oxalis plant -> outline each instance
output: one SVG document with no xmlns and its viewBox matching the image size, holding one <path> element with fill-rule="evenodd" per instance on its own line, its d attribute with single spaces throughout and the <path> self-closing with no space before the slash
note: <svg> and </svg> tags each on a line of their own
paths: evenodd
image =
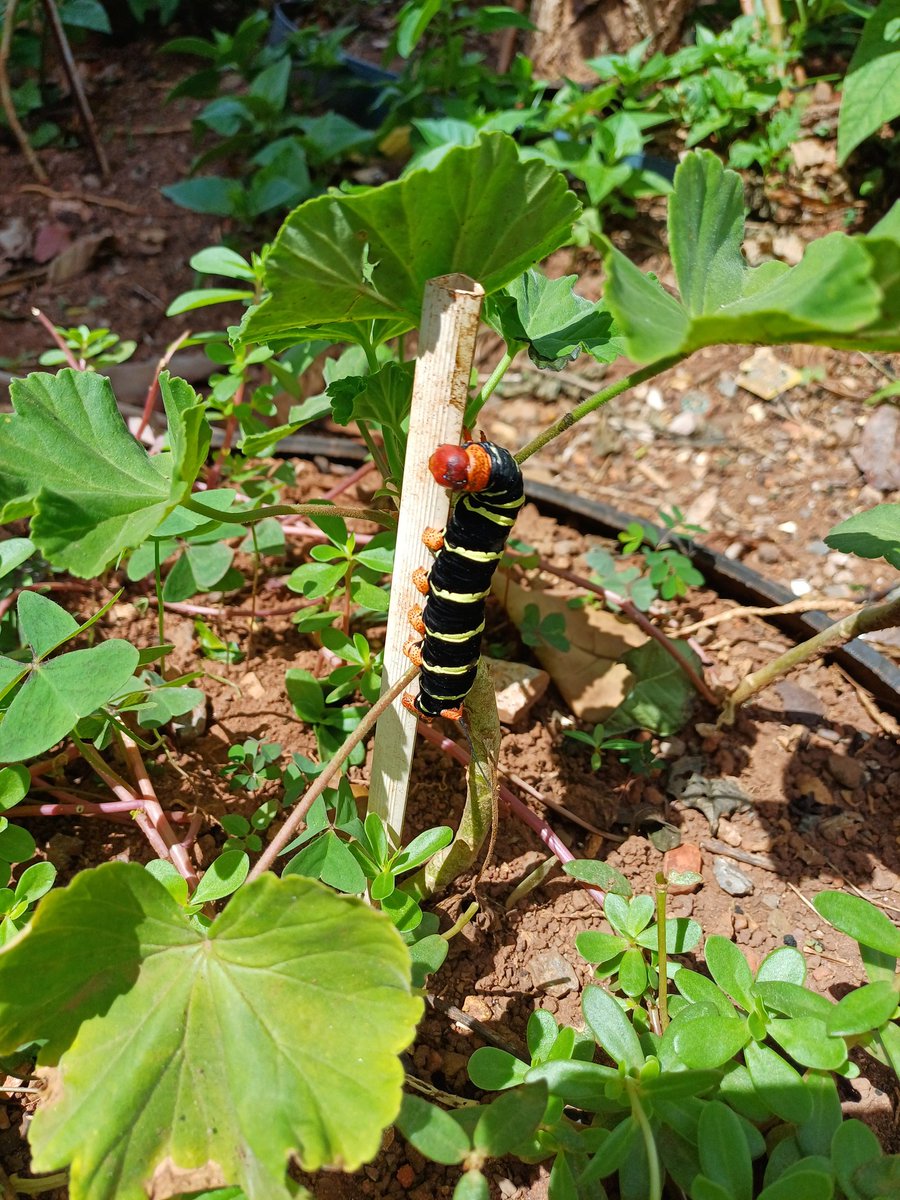
<svg viewBox="0 0 900 1200">
<path fill-rule="evenodd" d="M 79 754 L 133 816 L 159 856 L 150 869 L 119 861 L 91 869 L 39 899 L 50 880 L 20 876 L 5 903 L 19 925 L 0 953 L 0 1053 L 37 1066 L 49 1085 L 29 1132 L 36 1172 L 67 1171 L 72 1200 L 164 1197 L 236 1185 L 249 1200 L 276 1200 L 302 1191 L 285 1176 L 288 1162 L 353 1169 L 373 1157 L 401 1105 L 402 1062 L 423 1008 L 419 986 L 445 955 L 448 935 L 423 908 L 435 879 L 420 870 L 453 833 L 442 828 L 396 846 L 374 813 L 361 820 L 337 773 L 415 670 L 369 708 L 337 749 L 326 694 L 313 695 L 306 678 L 287 681 L 295 708 L 332 729 L 319 737 L 326 761 L 252 866 L 250 838 L 230 846 L 201 879 L 154 793 L 140 750 L 154 744 L 140 716 L 166 712 L 168 678 L 148 669 L 168 654 L 164 626 L 152 647 L 100 637 L 100 620 L 80 626 L 49 598 L 24 590 L 16 601 L 20 646 L 0 657 L 5 812 L 29 812 L 23 789 Z M 470 427 L 520 349 L 543 367 L 562 366 L 579 352 L 643 364 L 580 405 L 516 454 L 520 463 L 586 414 L 708 344 L 802 342 L 882 352 L 900 347 L 900 205 L 866 236 L 835 234 L 812 244 L 796 268 L 773 262 L 751 270 L 740 255 L 743 215 L 740 180 L 709 153 L 690 153 L 679 168 L 669 210 L 670 245 L 680 299 L 603 242 L 608 284 L 603 300 L 592 304 L 573 291 L 574 276 L 550 282 L 533 264 L 566 242 L 580 209 L 562 176 L 541 162 L 520 160 L 514 141 L 494 133 L 393 184 L 312 199 L 295 210 L 261 260 L 261 297 L 232 336 L 238 352 L 263 344 L 274 353 L 313 341 L 350 346 L 360 365 L 329 389 L 334 415 L 357 426 L 382 454 L 387 497 L 401 497 L 404 429 L 413 377 L 403 338 L 417 326 L 426 280 L 455 271 L 479 280 L 487 294 L 485 318 L 507 347 L 465 413 Z M 863 1132 L 840 1133 L 826 1071 L 848 1070 L 843 1028 L 827 1031 L 832 1058 L 810 1062 L 804 1020 L 826 1021 L 816 1000 L 798 999 L 800 966 L 783 955 L 754 978 L 724 945 L 706 949 L 713 980 L 682 968 L 695 992 L 662 1001 L 667 957 L 687 949 L 681 931 L 658 913 L 655 959 L 646 904 L 623 895 L 623 883 L 587 879 L 629 904 L 609 905 L 619 963 L 585 994 L 585 1020 L 615 1067 L 596 1061 L 597 1047 L 571 1032 L 534 1032 L 534 1045 L 562 1041 L 514 1103 L 503 1096 L 471 1120 L 461 1118 L 452 1161 L 468 1163 L 459 1197 L 486 1195 L 479 1162 L 532 1138 L 526 1157 L 544 1157 L 551 1130 L 555 1197 L 602 1194 L 600 1181 L 628 1164 L 646 1196 L 659 1194 L 665 1171 L 696 1200 L 730 1194 L 721 1174 L 734 1163 L 739 1197 L 751 1195 L 747 1164 L 763 1154 L 759 1123 L 778 1118 L 794 1127 L 798 1159 L 835 1154 L 822 1131 L 851 1140 L 846 1152 L 859 1167 L 878 1157 Z M 366 519 L 393 526 L 391 509 L 260 503 L 227 486 L 196 490 L 211 438 L 204 401 L 183 381 L 162 373 L 158 383 L 168 422 L 168 447 L 151 456 L 129 435 L 105 377 L 65 369 L 57 375 L 36 374 L 12 384 L 13 413 L 0 418 L 0 502 L 3 520 L 30 519 L 29 533 L 0 562 L 12 572 L 32 553 L 81 579 L 99 578 L 150 543 L 162 609 L 161 552 L 175 539 L 197 574 L 206 533 L 229 524 L 244 534 L 269 518 Z M 375 661 L 351 635 L 357 550 L 332 524 L 322 565 L 347 581 L 338 651 L 365 681 Z M 500 739 L 490 689 L 482 680 L 468 701 L 475 753 L 471 789 L 480 805 L 495 803 L 492 768 L 481 748 Z M 759 1097 L 753 1090 L 774 1055 L 804 1099 L 788 1110 L 776 1083 Z M 700 1024 L 727 1020 L 720 1061 L 695 1061 Z M 585 1131 L 567 1113 L 572 1106 L 623 1118 Z M 893 986 L 892 948 L 879 945 L 876 983 Z M 724 1163 L 700 1150 L 724 1138 L 738 1148 Z M 839 1185 L 850 1200 L 883 1194 L 861 1190 L 854 1175 Z M 863 1039 L 891 1021 L 865 1008 Z M 657 1154 L 650 1096 L 665 1108 Z M 296 853 L 281 878 L 270 869 L 287 850 Z M 806 1111 L 827 1113 L 807 1139 Z M 655 986 L 660 997 L 647 1006 L 637 1002 Z M 602 962 L 586 931 L 584 953 Z M 787 1149 L 768 1157 L 791 1169 Z M 782 984 L 777 1001 L 759 988 Z M 678 669 L 697 670 L 685 650 Z M 722 1091 L 718 1072 L 738 1078 Z"/>
</svg>

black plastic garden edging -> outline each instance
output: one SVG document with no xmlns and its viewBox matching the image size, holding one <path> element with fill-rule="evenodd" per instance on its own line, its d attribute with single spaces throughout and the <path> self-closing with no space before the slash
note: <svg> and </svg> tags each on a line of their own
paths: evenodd
<svg viewBox="0 0 900 1200">
<path fill-rule="evenodd" d="M 744 565 L 687 538 L 679 537 L 676 544 L 718 592 L 745 604 L 757 606 L 780 606 L 797 599 L 786 587 L 767 579 Z M 563 518 L 569 524 L 584 531 L 614 537 L 634 522 L 661 534 L 666 531 L 643 518 L 622 512 L 610 506 L 548 485 L 530 481 L 525 477 L 526 496 L 548 514 Z M 827 655 L 844 668 L 856 681 L 869 690 L 884 707 L 900 715 L 900 668 L 859 638 L 828 651 Z M 282 439 L 275 452 L 280 457 L 322 457 L 337 462 L 361 463 L 369 455 L 366 447 L 348 438 L 301 434 Z M 786 629 L 799 640 L 805 640 L 833 623 L 833 618 L 820 611 L 789 614 L 775 614 L 767 619 Z"/>
</svg>

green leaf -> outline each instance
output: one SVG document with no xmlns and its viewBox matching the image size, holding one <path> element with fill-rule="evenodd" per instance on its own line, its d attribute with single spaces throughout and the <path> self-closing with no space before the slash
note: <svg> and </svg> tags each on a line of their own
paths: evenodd
<svg viewBox="0 0 900 1200">
<path fill-rule="evenodd" d="M 725 170 L 710 150 L 686 155 L 676 173 L 669 220 L 670 248 L 683 292 L 680 304 L 639 272 L 620 252 L 607 243 L 605 257 L 609 279 L 604 297 L 631 358 L 638 362 L 682 357 L 705 345 L 752 342 L 762 344 L 801 342 L 848 349 L 891 350 L 900 346 L 900 236 L 890 220 L 866 237 L 835 233 L 810 243 L 801 261 L 792 268 L 774 261 L 752 269 L 741 256 L 742 220 L 738 219 L 740 193 L 736 174 Z"/>
<path fill-rule="evenodd" d="M 830 1012 L 826 1024 L 828 1033 L 842 1037 L 855 1036 L 877 1029 L 894 1015 L 898 1005 L 898 990 L 894 982 L 879 981 L 864 985 L 843 997 Z"/>
<path fill-rule="evenodd" d="M 802 1065 L 822 1070 L 837 1070 L 847 1062 L 847 1048 L 842 1038 L 828 1036 L 825 1024 L 814 1016 L 782 1019 L 771 1019 L 767 1024 L 768 1033 L 790 1057 Z"/>
<path fill-rule="evenodd" d="M 166 316 L 171 317 L 201 308 L 217 304 L 253 300 L 255 294 L 251 291 L 225 288 L 206 288 L 187 291 L 176 297 L 170 304 L 166 310 Z"/>
<path fill-rule="evenodd" d="M 675 188 L 669 200 L 668 219 L 672 260 L 683 304 L 691 316 L 711 312 L 740 298 L 747 266 L 741 252 L 744 221 L 743 181 L 736 172 L 726 171 L 718 157 L 711 153 L 686 155 L 676 174 Z"/>
<path fill-rule="evenodd" d="M 450 826 L 439 826 L 423 831 L 391 859 L 391 869 L 396 875 L 421 865 L 453 840 L 454 832 Z"/>
<path fill-rule="evenodd" d="M 188 179 L 160 188 L 161 193 L 174 203 L 195 212 L 225 217 L 234 216 L 241 213 L 244 200 L 244 187 L 238 180 L 212 175 Z"/>
<path fill-rule="evenodd" d="M 900 116 L 900 0 L 881 0 L 865 23 L 861 37 L 851 60 L 844 82 L 838 126 L 838 164 L 842 165 L 853 150 L 864 140 L 878 131 L 882 125 Z"/>
<path fill-rule="evenodd" d="M 730 1194 L 724 1186 L 713 1181 L 701 1174 L 696 1176 L 691 1183 L 690 1195 L 692 1200 L 731 1200 Z"/>
<path fill-rule="evenodd" d="M 867 1163 L 879 1160 L 882 1154 L 881 1146 L 874 1132 L 867 1126 L 857 1119 L 850 1119 L 845 1121 L 836 1129 L 832 1139 L 831 1154 L 839 1185 L 849 1200 L 864 1200 L 861 1193 L 855 1182 L 856 1171 Z"/>
<path fill-rule="evenodd" d="M 781 946 L 767 954 L 758 968 L 755 979 L 757 983 L 779 981 L 802 986 L 806 977 L 806 964 L 802 953 L 795 948 L 787 946 Z"/>
<path fill-rule="evenodd" d="M 693 949 L 699 942 L 702 935 L 702 928 L 697 921 L 687 918 L 667 918 L 665 928 L 665 937 L 666 951 L 668 955 L 684 954 Z M 655 952 L 658 947 L 658 929 L 656 925 L 640 933 L 636 939 L 637 944 Z"/>
<path fill-rule="evenodd" d="M 302 849 L 287 863 L 282 874 L 287 875 L 293 874 L 320 879 L 325 883 L 343 892 L 355 895 L 365 890 L 366 876 L 346 845 L 332 830 L 328 830 Z"/>
<path fill-rule="evenodd" d="M 466 1171 L 459 1179 L 453 1193 L 452 1200 L 490 1200 L 490 1191 L 488 1181 L 479 1169 L 473 1168 Z"/>
<path fill-rule="evenodd" d="M 0 831 L 0 862 L 9 863 L 18 863 L 27 861 L 36 854 L 36 845 L 31 835 L 24 829 L 15 825 L 8 825 Z"/>
<path fill-rule="evenodd" d="M 869 559 L 884 557 L 891 565 L 900 569 L 900 504 L 889 504 L 885 503 L 853 516 L 831 529 L 824 539 L 827 545 L 836 550 Z"/>
<path fill-rule="evenodd" d="M 531 268 L 492 298 L 486 306 L 485 320 L 509 343 L 526 343 L 532 361 L 541 368 L 560 370 L 584 351 L 602 363 L 610 363 L 622 353 L 622 345 L 615 337 L 611 316 L 602 303 L 588 301 L 574 291 L 575 275 L 550 280 L 539 269 Z"/>
<path fill-rule="evenodd" d="M 29 905 L 34 904 L 51 889 L 56 878 L 56 869 L 50 862 L 40 862 L 28 867 L 22 874 L 17 882 L 14 895 L 16 902 L 23 902 Z"/>
<path fill-rule="evenodd" d="M 621 659 L 635 679 L 627 696 L 606 721 L 605 728 L 608 735 L 626 732 L 636 728 L 650 730 L 663 736 L 669 736 L 682 728 L 689 716 L 696 694 L 693 687 L 679 665 L 658 641 L 651 640 L 623 655 Z M 700 669 L 699 657 L 685 642 L 673 640 L 672 644 L 695 669 Z"/>
<path fill-rule="evenodd" d="M 812 900 L 817 912 L 828 922 L 857 941 L 894 958 L 900 957 L 900 931 L 884 913 L 862 898 L 835 891 L 822 891 Z"/>
<path fill-rule="evenodd" d="M 516 1146 L 525 1141 L 534 1133 L 541 1121 L 547 1106 L 548 1091 L 546 1083 L 542 1080 L 521 1085 L 514 1091 L 504 1093 L 485 1108 L 475 1127 L 472 1140 L 475 1148 L 492 1157 L 500 1157 L 514 1150 Z"/>
<path fill-rule="evenodd" d="M 8 574 L 26 561 L 35 552 L 35 545 L 27 538 L 9 538 L 0 543 L 0 578 Z"/>
<path fill-rule="evenodd" d="M 575 939 L 576 947 L 581 955 L 589 962 L 597 964 L 604 964 L 623 954 L 629 944 L 624 938 L 614 935 L 592 930 L 586 930 L 577 934 Z"/>
<path fill-rule="evenodd" d="M 529 1065 L 506 1051 L 487 1046 L 476 1049 L 470 1057 L 467 1068 L 470 1080 L 483 1091 L 500 1091 L 521 1083 L 529 1069 Z"/>
<path fill-rule="evenodd" d="M 254 270 L 242 256 L 230 248 L 219 245 L 205 248 L 192 256 L 189 261 L 190 268 L 204 274 L 219 275 L 229 278 L 240 279 L 253 284 L 255 280 Z"/>
<path fill-rule="evenodd" d="M 766 1045 L 751 1041 L 744 1049 L 745 1062 L 756 1090 L 773 1111 L 785 1120 L 799 1124 L 809 1119 L 812 1111 L 812 1100 L 799 1073 L 777 1053 Z"/>
<path fill-rule="evenodd" d="M 33 661 L 25 664 L 0 656 L 0 687 L 24 675 L 24 680 L 12 699 L 0 725 L 0 761 L 11 762 L 32 758 L 48 749 L 73 729 L 79 719 L 89 715 L 120 692 L 133 675 L 138 663 L 138 651 L 124 640 L 112 639 L 87 649 L 74 651 L 50 659 L 42 658 L 63 638 L 70 636 L 79 628 L 69 615 L 46 597 L 33 592 L 22 592 L 16 605 L 23 637 L 33 650 Z"/>
<path fill-rule="evenodd" d="M 685 1019 L 688 1009 L 673 1020 L 672 1025 L 677 1026 L 673 1035 L 675 1050 L 679 1058 L 687 1067 L 695 1069 L 713 1069 L 721 1066 L 734 1057 L 750 1040 L 750 1034 L 745 1021 L 717 1015 L 706 1015 L 698 1019 Z"/>
<path fill-rule="evenodd" d="M 69 887 L 49 894 L 26 932 L 0 953 L 0 1042 L 6 1050 L 36 1039 L 46 1039 L 39 1061 L 59 1067 L 53 1101 L 42 1106 L 31 1127 L 34 1170 L 41 1172 L 70 1168 L 71 1194 L 81 1200 L 146 1200 L 148 1182 L 167 1160 L 181 1170 L 216 1164 L 223 1181 L 239 1183 L 250 1200 L 288 1200 L 285 1167 L 294 1152 L 311 1172 L 330 1162 L 351 1171 L 377 1153 L 382 1132 L 399 1111 L 403 1070 L 397 1055 L 410 1044 L 423 1003 L 410 995 L 408 954 L 389 922 L 357 901 L 341 898 L 314 881 L 265 875 L 240 891 L 207 932 L 199 932 L 159 883 L 137 864 L 111 863 L 79 874 Z M 272 1081 L 277 1081 L 278 1106 L 272 1109 Z"/>
<path fill-rule="evenodd" d="M 610 994 L 597 986 L 587 986 L 582 994 L 582 1009 L 586 1022 L 597 1041 L 617 1063 L 623 1064 L 627 1069 L 637 1070 L 644 1064 L 645 1058 L 637 1034 L 622 1009 Z"/>
<path fill-rule="evenodd" d="M 325 706 L 321 684 L 310 672 L 300 669 L 291 669 L 286 672 L 285 679 L 286 691 L 298 717 L 302 720 L 312 724 L 317 724 L 324 718 Z"/>
<path fill-rule="evenodd" d="M 0 813 L 8 811 L 21 801 L 28 794 L 31 784 L 31 777 L 27 768 L 21 765 L 14 765 L 0 768 Z"/>
<path fill-rule="evenodd" d="M 564 872 L 577 880 L 600 888 L 609 893 L 627 897 L 632 895 L 631 885 L 621 873 L 606 863 L 598 860 L 577 860 L 563 864 Z"/>
<path fill-rule="evenodd" d="M 834 1193 L 834 1184 L 831 1176 L 822 1171 L 798 1168 L 797 1170 L 787 1173 L 763 1189 L 759 1194 L 758 1200 L 830 1200 Z"/>
<path fill-rule="evenodd" d="M 396 1123 L 404 1136 L 417 1151 L 436 1163 L 452 1165 L 463 1161 L 470 1149 L 470 1140 L 458 1122 L 447 1112 L 413 1094 L 405 1094 Z"/>
<path fill-rule="evenodd" d="M 743 1008 L 749 1012 L 755 1007 L 752 991 L 752 973 L 746 959 L 738 947 L 728 939 L 720 935 L 711 935 L 707 940 L 704 953 L 709 971 L 718 986 L 731 996 Z"/>
<path fill-rule="evenodd" d="M 537 161 L 521 162 L 514 141 L 503 134 L 484 135 L 477 145 L 452 149 L 433 171 L 414 171 L 398 181 L 346 195 L 326 194 L 303 203 L 285 222 L 266 260 L 265 284 L 271 295 L 245 316 L 239 338 L 253 342 L 292 338 L 299 330 L 326 322 L 355 322 L 375 318 L 388 319 L 394 335 L 418 325 L 425 281 L 450 272 L 464 272 L 479 280 L 489 294 L 565 242 L 580 207 L 560 174 Z"/>
<path fill-rule="evenodd" d="M 214 859 L 206 871 L 191 898 L 191 905 L 202 905 L 231 895 L 242 885 L 249 871 L 249 856 L 242 850 L 227 850 Z"/>
<path fill-rule="evenodd" d="M 675 976 L 675 985 L 681 995 L 693 1004 L 710 1003 L 721 1016 L 732 1018 L 737 1016 L 733 1005 L 723 990 L 705 976 L 686 968 L 681 968 Z"/>
<path fill-rule="evenodd" d="M 722 1186 L 731 1200 L 751 1200 L 753 1187 L 753 1172 L 749 1149 L 743 1134 L 740 1118 L 726 1105 L 718 1101 L 711 1101 L 703 1106 L 698 1127 L 698 1144 L 701 1169 L 710 1180 Z"/>
<path fill-rule="evenodd" d="M 190 385 L 162 373 L 159 384 L 169 422 L 171 453 L 150 457 L 128 432 L 107 378 L 96 373 L 64 369 L 55 376 L 37 373 L 9 385 L 15 413 L 0 415 L 0 520 L 32 515 L 31 537 L 48 560 L 82 578 L 97 576 L 117 555 L 140 544 L 181 500 L 186 498 L 207 453 L 210 432 L 199 400 Z"/>
</svg>

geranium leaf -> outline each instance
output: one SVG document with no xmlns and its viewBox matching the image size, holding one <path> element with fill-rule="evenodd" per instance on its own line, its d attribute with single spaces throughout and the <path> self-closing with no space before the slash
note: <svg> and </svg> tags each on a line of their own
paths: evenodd
<svg viewBox="0 0 900 1200">
<path fill-rule="evenodd" d="M 334 1163 L 350 1171 L 373 1156 L 400 1106 L 403 1071 L 398 1055 L 411 1041 L 423 1004 L 410 994 L 410 955 L 388 921 L 357 901 L 341 898 L 310 879 L 263 877 L 242 889 L 206 933 L 197 930 L 159 882 L 137 864 L 111 863 L 80 874 L 68 888 L 53 892 L 42 902 L 28 931 L 0 953 L 0 1044 L 7 1049 L 45 1037 L 40 1062 L 53 1069 L 51 1096 L 35 1116 L 31 1131 L 34 1169 L 47 1172 L 69 1166 L 71 1200 L 145 1200 L 153 1182 L 195 1180 L 199 1169 L 209 1172 L 203 1187 L 239 1183 L 249 1200 L 288 1200 L 285 1170 L 292 1153 L 310 1170 Z"/>
<path fill-rule="evenodd" d="M 240 331 L 241 340 L 255 342 L 289 338 L 309 326 L 377 319 L 389 321 L 378 337 L 392 336 L 418 325 L 425 281 L 454 271 L 469 274 L 490 294 L 566 241 L 580 206 L 560 173 L 537 161 L 521 162 L 514 140 L 503 134 L 487 134 L 474 145 L 453 148 L 433 170 L 417 170 L 392 183 L 346 195 L 327 194 L 306 201 L 287 218 L 267 258 L 264 283 L 271 295 L 246 315 Z"/>
<path fill-rule="evenodd" d="M 0 520 L 32 515 L 31 536 L 48 561 L 84 578 L 96 576 L 119 554 L 140 544 L 188 493 L 208 450 L 209 430 L 198 397 L 186 382 L 161 374 L 160 387 L 169 423 L 171 451 L 151 458 L 127 430 L 108 379 L 95 373 L 65 369 L 54 375 L 36 373 L 10 384 L 14 412 L 0 417 Z"/>
</svg>

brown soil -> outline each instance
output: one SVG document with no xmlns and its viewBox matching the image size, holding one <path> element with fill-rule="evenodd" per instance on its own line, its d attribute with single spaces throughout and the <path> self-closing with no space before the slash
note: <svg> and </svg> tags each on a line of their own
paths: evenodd
<svg viewBox="0 0 900 1200">
<path fill-rule="evenodd" d="M 521 726 L 505 731 L 500 764 L 610 836 L 593 835 L 548 809 L 546 815 L 577 855 L 603 858 L 628 876 L 636 892 L 651 887 L 662 856 L 644 836 L 651 816 L 663 817 L 700 848 L 711 837 L 707 819 L 667 795 L 668 767 L 685 755 L 699 755 L 705 775 L 734 777 L 749 797 L 745 808 L 720 822 L 716 837 L 730 849 L 765 858 L 767 866 L 739 864 L 753 884 L 749 895 L 732 898 L 714 880 L 712 851 L 702 848 L 704 883 L 698 894 L 673 899 L 673 911 L 735 940 L 755 962 L 776 945 L 795 944 L 806 952 L 812 985 L 834 997 L 863 979 L 853 944 L 819 919 L 808 900 L 825 887 L 856 889 L 895 916 L 900 902 L 900 768 L 895 723 L 837 668 L 817 659 L 749 704 L 731 730 L 714 731 L 715 713 L 700 703 L 686 728 L 659 748 L 667 768 L 649 780 L 629 778 L 612 758 L 594 775 L 585 750 L 562 736 L 563 703 L 552 688 Z M 865 482 L 886 436 L 868 445 L 865 427 L 879 415 L 859 403 L 884 381 L 879 364 L 827 351 L 779 350 L 775 357 L 806 372 L 804 380 L 772 402 L 759 401 L 735 383 L 748 349 L 709 350 L 584 421 L 531 462 L 529 474 L 642 516 L 677 505 L 710 531 L 700 539 L 787 585 L 796 580 L 833 599 L 857 600 L 894 582 L 885 563 L 848 563 L 820 542 L 833 523 L 898 493 Z M 0 224 L 22 215 L 33 234 L 50 221 L 70 226 L 74 236 L 113 229 L 114 254 L 56 289 L 39 277 L 14 292 L 1 277 L 4 358 L 26 360 L 47 343 L 27 312 L 36 303 L 57 323 L 107 324 L 139 342 L 138 358 L 154 359 L 183 326 L 161 316 L 172 297 L 192 284 L 188 256 L 229 232 L 224 224 L 174 208 L 157 193 L 157 185 L 182 177 L 192 154 L 188 132 L 152 133 L 149 127 L 187 122 L 189 106 L 161 111 L 161 100 L 181 66 L 131 49 L 90 65 L 92 100 L 115 170 L 108 184 L 98 180 L 86 149 L 43 151 L 55 193 L 77 192 L 82 199 L 54 199 L 21 190 L 31 182 L 17 155 L 0 149 L 0 167 L 7 185 L 0 203 Z M 477 889 L 482 911 L 453 941 L 409 1059 L 409 1072 L 426 1084 L 470 1098 L 465 1061 L 486 1035 L 521 1051 L 528 1014 L 541 1005 L 565 1021 L 580 1023 L 578 988 L 536 983 L 538 955 L 549 950 L 563 955 L 583 986 L 592 974 L 574 949 L 575 934 L 603 920 L 589 896 L 559 871 L 507 912 L 508 893 L 545 857 L 537 838 L 507 815 L 501 821 L 494 857 Z M 207 733 L 191 746 L 155 758 L 152 774 L 165 807 L 202 811 L 205 823 L 196 849 L 201 867 L 225 838 L 217 819 L 227 812 L 253 813 L 262 796 L 231 791 L 220 773 L 229 746 L 250 736 L 280 742 L 287 752 L 315 753 L 311 733 L 293 718 L 283 688 L 287 666 L 317 668 L 317 652 L 284 617 L 266 621 L 248 646 L 249 597 L 244 592 L 209 621 L 249 652 L 244 664 L 212 667 L 228 683 L 207 679 L 211 718 Z M 526 364 L 509 375 L 483 421 L 487 434 L 519 446 L 595 389 L 600 372 L 577 365 L 557 376 L 538 375 Z M 356 1175 L 323 1174 L 309 1184 L 319 1200 L 404 1196 L 424 1200 L 450 1196 L 458 1172 L 423 1161 L 399 1136 L 388 1137 L 381 1156 Z M 41 850 L 60 866 L 61 879 L 116 856 L 143 862 L 153 856 L 131 826 L 71 818 L 28 822 Z M 791 644 L 772 624 L 746 616 L 700 633 L 709 680 L 728 688 Z M 465 793 L 462 771 L 432 747 L 421 745 L 415 763 L 408 832 L 457 819 Z M 846 1110 L 872 1121 L 889 1152 L 900 1150 L 897 1080 L 863 1058 L 862 1076 L 842 1089 Z M 564 568 L 585 572 L 583 554 L 599 541 L 527 508 L 516 533 Z M 25 1096 L 10 1096 L 0 1108 L 0 1162 L 7 1173 L 27 1171 Z M 505 1162 L 489 1169 L 493 1196 L 529 1200 L 546 1197 L 546 1168 Z M 106 620 L 108 628 L 141 644 L 154 640 L 153 618 L 137 614 L 132 587 Z M 673 629 L 727 608 L 727 600 L 702 588 L 666 610 Z M 166 632 L 177 645 L 173 666 L 182 672 L 198 666 L 191 619 L 169 614 Z M 317 495 L 337 479 L 301 462 L 297 487 L 302 495 Z M 529 653 L 495 607 L 489 640 L 512 642 L 520 660 Z M 472 880 L 437 904 L 445 926 L 455 920 Z M 87 193 L 123 200 L 140 212 L 111 211 L 82 198 Z M 274 585 L 265 598 L 284 606 L 292 596 Z M 88 614 L 93 598 L 77 597 L 71 611 Z M 303 557 L 297 547 L 279 577 Z M 76 766 L 69 770 L 73 787 L 84 781 Z M 448 1005 L 478 1023 L 473 1030 Z M 13 274 L 37 267 L 20 261 Z"/>
</svg>

